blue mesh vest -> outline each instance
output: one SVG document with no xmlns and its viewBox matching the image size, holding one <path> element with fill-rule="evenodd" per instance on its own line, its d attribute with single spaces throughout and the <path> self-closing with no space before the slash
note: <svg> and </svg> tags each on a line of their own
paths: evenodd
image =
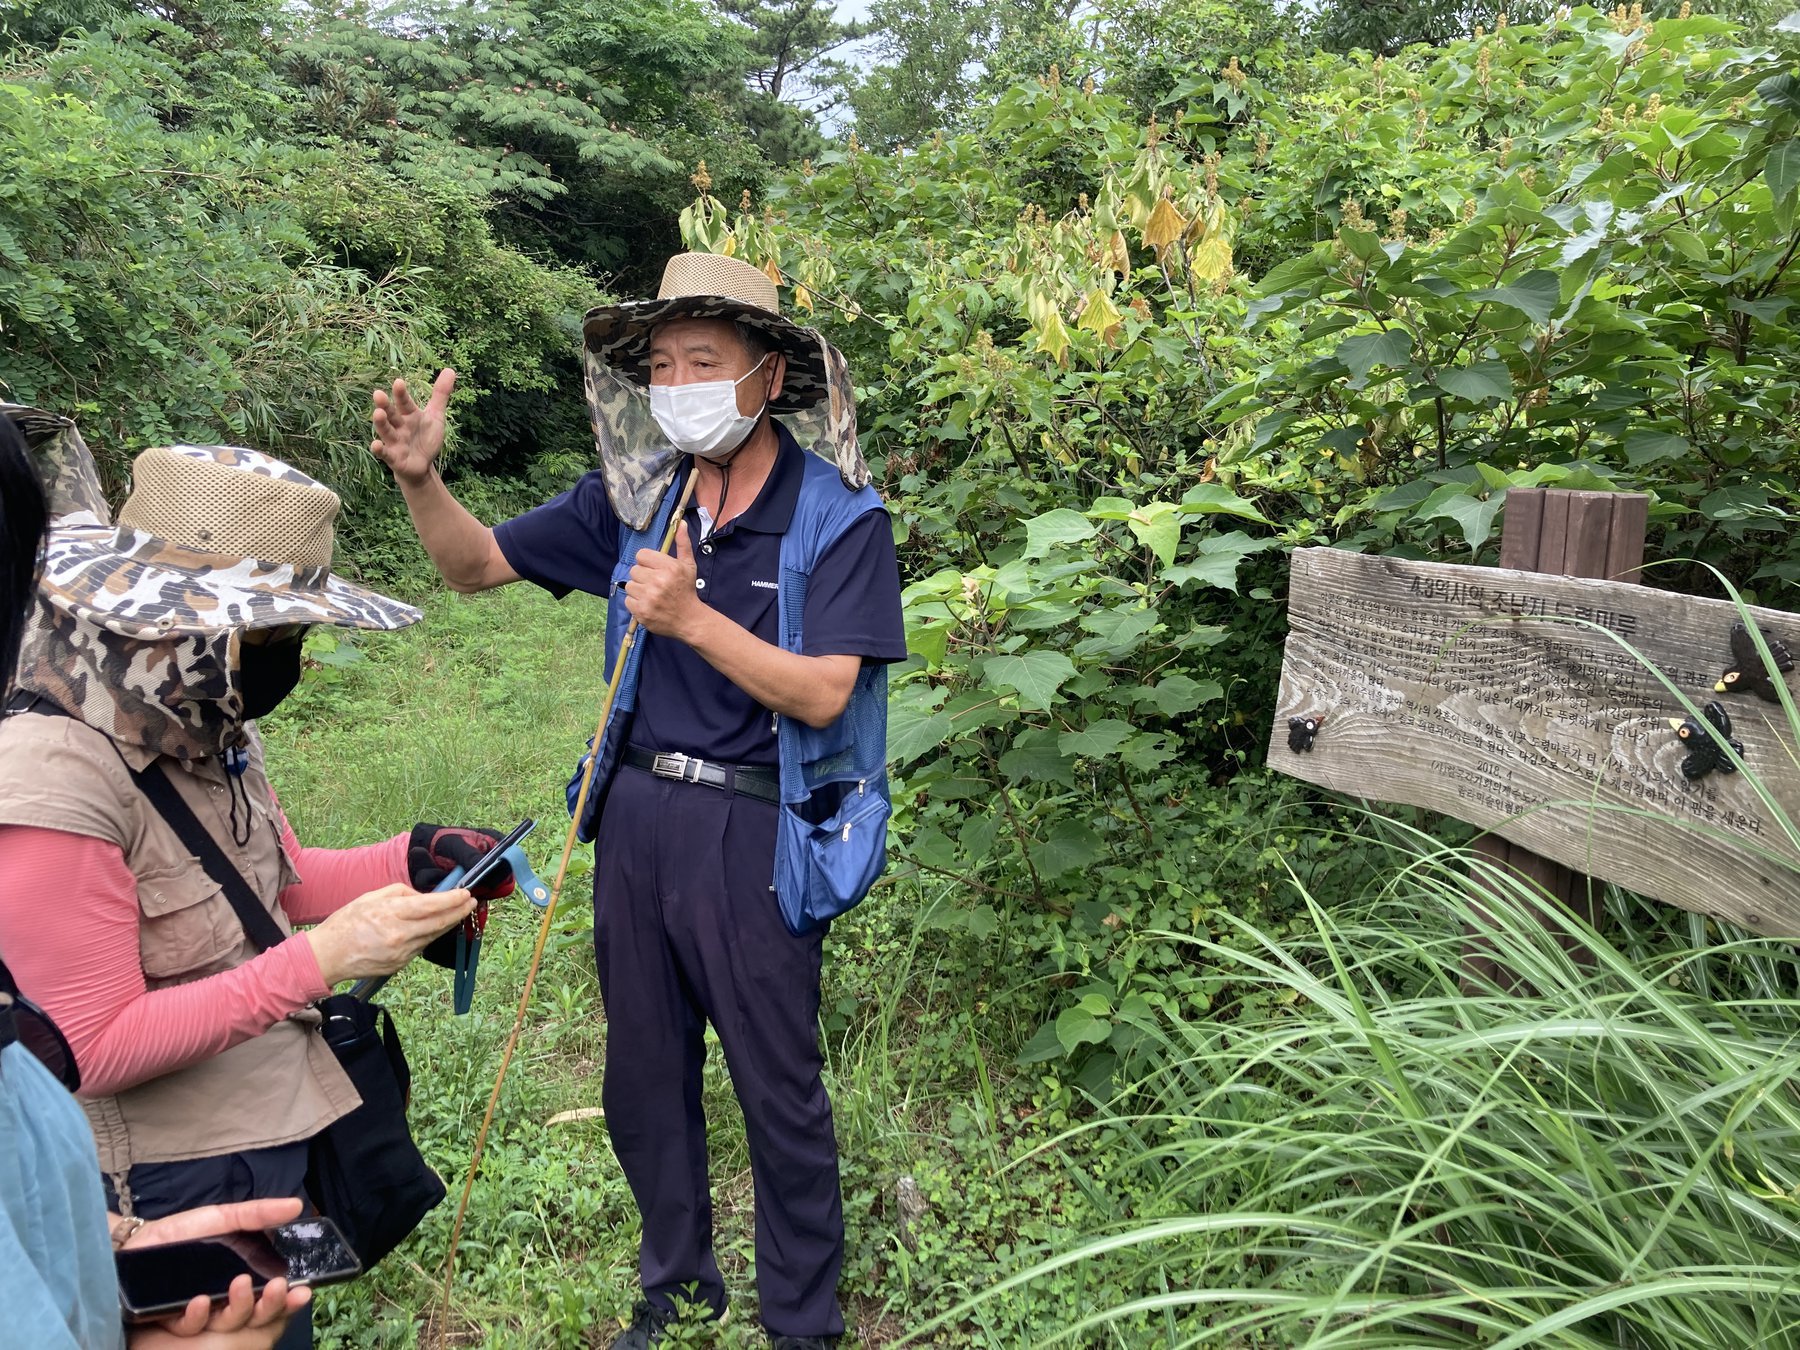
<svg viewBox="0 0 1800 1350">
<path fill-rule="evenodd" d="M 883 663 L 865 663 L 860 669 L 844 713 L 825 728 L 813 728 L 789 716 L 776 718 L 781 796 L 773 884 L 786 925 L 796 934 L 807 933 L 859 903 L 883 869 L 890 803 L 885 761 L 887 673 Z M 803 476 L 791 523 L 781 541 L 777 604 L 780 646 L 799 654 L 808 583 L 816 563 L 855 520 L 883 505 L 873 488 L 847 489 L 833 465 L 811 453 L 803 455 Z M 577 836 L 590 843 L 597 830 L 597 806 L 617 766 L 635 706 L 642 647 L 634 641 L 601 740 L 600 758 Z M 683 480 L 678 476 L 645 531 L 632 531 L 621 524 L 619 556 L 608 597 L 604 674 L 610 680 L 622 646 L 630 612 L 617 598 L 639 549 L 660 547 Z M 572 812 L 586 760 L 582 760 L 568 786 L 567 799 Z"/>
</svg>

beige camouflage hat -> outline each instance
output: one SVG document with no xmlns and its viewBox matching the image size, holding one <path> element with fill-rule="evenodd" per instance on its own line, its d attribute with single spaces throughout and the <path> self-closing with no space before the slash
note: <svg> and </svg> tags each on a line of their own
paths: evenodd
<svg viewBox="0 0 1800 1350">
<path fill-rule="evenodd" d="M 599 307 L 589 312 L 583 324 L 585 386 L 608 496 L 618 516 L 633 529 L 645 528 L 682 458 L 664 436 L 648 410 L 649 345 L 656 326 L 680 318 L 720 319 L 755 327 L 787 360 L 782 392 L 770 405 L 802 446 L 834 463 L 847 486 L 861 489 L 870 479 L 858 445 L 854 388 L 844 356 L 816 330 L 796 324 L 781 314 L 777 286 L 762 271 L 743 260 L 718 254 L 683 253 L 668 260 L 657 298 Z"/>
<path fill-rule="evenodd" d="M 117 524 L 57 522 L 47 543 L 39 592 L 53 608 L 128 638 L 151 640 L 178 635 L 311 624 L 385 630 L 405 627 L 422 617 L 417 609 L 330 575 L 334 522 L 341 502 L 335 492 L 297 469 L 260 452 L 235 447 L 183 445 L 145 450 L 134 462 L 132 491 L 118 512 Z"/>
</svg>

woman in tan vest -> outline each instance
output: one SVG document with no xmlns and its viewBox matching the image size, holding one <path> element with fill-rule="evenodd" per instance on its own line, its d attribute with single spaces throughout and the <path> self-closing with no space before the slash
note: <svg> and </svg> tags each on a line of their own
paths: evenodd
<svg viewBox="0 0 1800 1350">
<path fill-rule="evenodd" d="M 336 494 L 288 465 L 250 450 L 184 446 L 143 452 L 115 528 L 91 482 L 52 464 L 46 478 L 61 490 L 14 705 L 0 724 L 0 947 L 22 991 L 62 1026 L 81 1070 L 83 1100 L 114 1209 L 146 1219 L 209 1203 L 303 1194 L 307 1139 L 358 1104 L 358 1096 L 319 1033 L 313 1003 L 341 980 L 391 974 L 473 908 L 468 892 L 417 890 L 488 840 L 478 833 L 428 826 L 358 850 L 305 849 L 296 842 L 267 779 L 254 720 L 272 710 L 299 680 L 301 635 L 310 624 L 389 630 L 417 621 L 417 611 L 329 574 Z M 223 893 L 140 789 L 132 773 L 163 773 L 229 862 L 249 883 L 287 939 L 259 954 Z M 280 1346 L 310 1345 L 310 1318 L 296 1317 Z"/>
</svg>

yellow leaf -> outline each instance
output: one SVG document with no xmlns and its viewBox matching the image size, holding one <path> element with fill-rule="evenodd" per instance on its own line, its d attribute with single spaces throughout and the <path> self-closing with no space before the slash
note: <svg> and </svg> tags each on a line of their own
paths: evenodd
<svg viewBox="0 0 1800 1350">
<path fill-rule="evenodd" d="M 1035 350 L 1047 353 L 1060 365 L 1065 364 L 1070 338 L 1060 314 L 1051 308 L 1045 319 L 1037 325 L 1037 336 Z"/>
<path fill-rule="evenodd" d="M 1114 230 L 1108 240 L 1107 259 L 1109 269 L 1122 275 L 1129 276 L 1131 269 L 1128 245 L 1122 232 Z"/>
<path fill-rule="evenodd" d="M 1112 336 L 1122 324 L 1122 314 L 1107 295 L 1096 287 L 1088 295 L 1077 321 L 1077 327 L 1095 333 L 1104 341 L 1110 342 Z"/>
<path fill-rule="evenodd" d="M 775 259 L 771 257 L 765 263 L 763 270 L 772 283 L 778 286 L 782 283 L 781 269 Z"/>
<path fill-rule="evenodd" d="M 737 249 L 737 241 L 734 235 L 726 232 L 723 244 L 719 251 L 723 255 L 729 257 L 735 256 Z"/>
<path fill-rule="evenodd" d="M 1180 214 L 1168 197 L 1159 199 L 1144 228 L 1143 241 L 1146 246 L 1159 251 L 1178 238 L 1189 228 L 1189 222 Z"/>
<path fill-rule="evenodd" d="M 1198 212 L 1184 234 L 1184 242 L 1191 247 L 1202 239 L 1216 235 L 1228 240 L 1233 232 L 1233 220 L 1222 200 L 1214 200 L 1210 206 Z"/>
<path fill-rule="evenodd" d="M 1232 275 L 1233 265 L 1231 245 L 1223 233 L 1209 233 L 1193 251 L 1190 257 L 1190 269 L 1193 275 L 1207 282 L 1216 282 Z"/>
<path fill-rule="evenodd" d="M 793 302 L 794 306 L 809 313 L 813 312 L 814 306 L 812 295 L 806 286 L 802 284 L 796 284 L 794 289 Z"/>
</svg>

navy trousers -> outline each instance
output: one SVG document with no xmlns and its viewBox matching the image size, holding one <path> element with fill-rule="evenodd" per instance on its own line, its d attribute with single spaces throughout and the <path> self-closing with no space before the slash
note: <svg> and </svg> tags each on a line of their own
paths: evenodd
<svg viewBox="0 0 1800 1350">
<path fill-rule="evenodd" d="M 835 1291 L 845 1251 L 837 1153 L 818 1032 L 821 933 L 797 939 L 785 928 L 771 886 L 777 808 L 759 800 L 621 767 L 608 790 L 595 848 L 595 948 L 608 1025 L 603 1102 L 611 1141 L 641 1215 L 640 1275 L 647 1299 L 667 1310 L 675 1297 L 701 1301 L 722 1313 L 727 1298 L 714 1254 L 702 1087 L 706 1022 L 715 1028 L 745 1121 L 754 1183 L 756 1273 L 763 1325 L 776 1335 L 826 1336 L 844 1331 Z"/>
<path fill-rule="evenodd" d="M 128 1171 L 126 1183 L 132 1197 L 134 1213 L 148 1220 L 211 1204 L 296 1196 L 305 1199 L 304 1181 L 308 1156 L 307 1142 L 297 1143 L 179 1162 L 137 1164 Z M 312 1303 L 308 1303 L 289 1323 L 273 1350 L 309 1350 L 312 1345 Z M 108 1206 L 117 1213 L 120 1206 L 111 1177 L 103 1177 Z"/>
</svg>

